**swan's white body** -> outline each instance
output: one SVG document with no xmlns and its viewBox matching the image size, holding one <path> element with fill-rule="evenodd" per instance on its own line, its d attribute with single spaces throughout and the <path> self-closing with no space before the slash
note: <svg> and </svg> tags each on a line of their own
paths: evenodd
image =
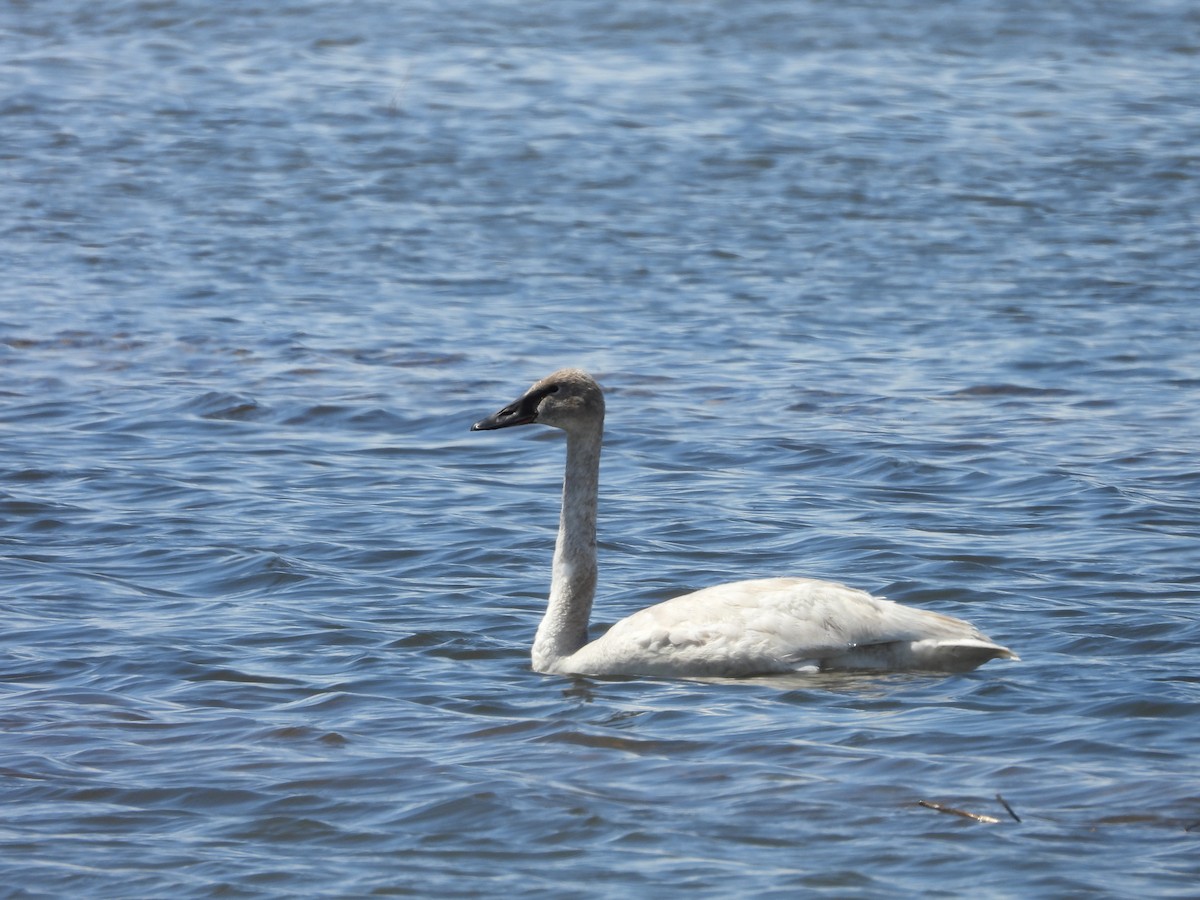
<svg viewBox="0 0 1200 900">
<path fill-rule="evenodd" d="M 538 672 L 589 675 L 647 675 L 697 677 L 735 677 L 811 670 L 969 670 L 993 658 L 1018 658 L 1012 651 L 996 643 L 962 620 L 897 604 L 839 584 L 802 578 L 771 578 L 720 584 L 646 608 L 616 623 L 601 637 L 588 643 L 587 630 L 597 576 L 595 533 L 600 453 L 605 403 L 599 386 L 583 371 L 566 369 L 541 380 L 513 404 L 473 426 L 473 430 L 487 430 L 537 422 L 562 428 L 568 435 L 562 509 L 548 606 L 532 647 L 533 668 Z"/>
</svg>

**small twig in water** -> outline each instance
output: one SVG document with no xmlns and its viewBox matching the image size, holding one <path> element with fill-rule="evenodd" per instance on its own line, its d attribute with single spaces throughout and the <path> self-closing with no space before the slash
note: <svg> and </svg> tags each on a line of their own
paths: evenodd
<svg viewBox="0 0 1200 900">
<path fill-rule="evenodd" d="M 998 824 L 1000 820 L 992 816 L 974 813 L 968 811 L 946 806 L 938 803 L 923 800 L 919 800 L 918 805 L 940 812 L 954 815 L 969 819 L 977 822 L 989 824 Z"/>
<path fill-rule="evenodd" d="M 1022 821 L 1009 804 L 998 792 L 996 798 L 1012 818 L 1012 819 L 1018 823 Z"/>
</svg>

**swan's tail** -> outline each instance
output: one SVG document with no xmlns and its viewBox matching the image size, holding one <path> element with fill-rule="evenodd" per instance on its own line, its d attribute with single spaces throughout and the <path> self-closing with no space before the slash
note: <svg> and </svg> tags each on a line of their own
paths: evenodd
<svg viewBox="0 0 1200 900">
<path fill-rule="evenodd" d="M 993 659 L 1007 659 L 1019 661 L 1020 657 L 1015 652 L 1008 648 L 985 639 L 962 638 L 954 640 L 932 640 L 915 642 L 911 647 L 915 667 L 943 671 L 969 671 Z"/>
</svg>

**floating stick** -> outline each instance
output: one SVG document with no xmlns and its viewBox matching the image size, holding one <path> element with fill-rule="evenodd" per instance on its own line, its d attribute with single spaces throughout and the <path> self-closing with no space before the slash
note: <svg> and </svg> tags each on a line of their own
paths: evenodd
<svg viewBox="0 0 1200 900">
<path fill-rule="evenodd" d="M 1017 822 L 1022 822 L 1021 818 L 1017 815 L 1007 801 L 997 792 L 996 798 L 1003 806 L 1010 816 Z"/>
<path fill-rule="evenodd" d="M 918 805 L 940 812 L 954 815 L 969 819 L 977 822 L 989 824 L 998 824 L 1000 820 L 992 816 L 974 813 L 968 811 L 946 806 L 938 803 L 923 800 L 919 800 Z"/>
</svg>

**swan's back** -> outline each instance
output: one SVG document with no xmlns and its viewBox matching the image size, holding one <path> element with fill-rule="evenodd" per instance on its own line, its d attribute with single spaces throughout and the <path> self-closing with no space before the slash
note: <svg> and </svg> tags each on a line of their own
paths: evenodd
<svg viewBox="0 0 1200 900">
<path fill-rule="evenodd" d="M 969 623 L 949 616 L 903 606 L 839 584 L 803 578 L 770 578 L 717 585 L 646 608 L 616 623 L 607 633 L 570 656 L 561 670 L 585 674 L 633 674 L 711 676 L 739 676 L 822 669 L 914 670 L 965 671 L 997 657 L 1017 658 L 1010 650 L 993 642 Z"/>
</svg>

